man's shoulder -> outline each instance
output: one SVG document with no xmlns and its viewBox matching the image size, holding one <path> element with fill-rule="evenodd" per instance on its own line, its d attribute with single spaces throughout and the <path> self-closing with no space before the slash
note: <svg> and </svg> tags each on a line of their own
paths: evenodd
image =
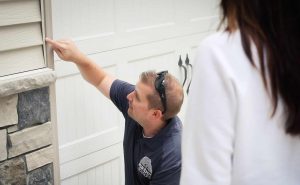
<svg viewBox="0 0 300 185">
<path fill-rule="evenodd" d="M 162 143 L 161 141 L 162 146 L 163 156 L 167 157 L 174 156 L 181 157 L 181 139 L 182 123 L 180 119 L 176 116 L 169 121 L 168 126 L 169 127 L 168 130 L 167 134 L 165 134 L 162 138 Z"/>
<path fill-rule="evenodd" d="M 182 122 L 178 116 L 176 116 L 172 118 L 167 121 L 167 125 L 166 129 L 168 129 L 168 132 L 166 133 L 172 134 L 170 135 L 177 134 L 181 134 L 182 126 Z"/>
<path fill-rule="evenodd" d="M 121 80 L 116 79 L 112 84 L 110 90 L 110 98 L 111 100 L 120 111 L 124 114 L 128 113 L 127 112 L 128 106 L 127 95 L 133 91 L 135 87 L 133 85 Z"/>
<path fill-rule="evenodd" d="M 134 90 L 134 85 L 131 84 L 127 82 L 117 79 L 115 80 L 114 80 L 111 87 L 111 91 L 119 91 L 122 89 L 123 90 L 130 91 Z M 120 91 L 122 92 L 123 92 L 125 91 Z"/>
<path fill-rule="evenodd" d="M 134 85 L 130 84 L 127 82 L 117 79 L 115 80 L 114 80 L 111 86 L 110 91 L 110 99 L 114 101 L 116 99 L 124 98 L 126 99 L 127 94 L 128 94 L 134 90 Z"/>
</svg>

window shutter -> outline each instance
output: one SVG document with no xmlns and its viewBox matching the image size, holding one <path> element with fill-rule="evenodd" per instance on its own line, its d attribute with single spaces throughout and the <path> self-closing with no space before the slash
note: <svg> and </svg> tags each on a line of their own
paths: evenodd
<svg viewBox="0 0 300 185">
<path fill-rule="evenodd" d="M 23 72 L 41 68 L 46 67 L 45 54 L 45 47 L 43 39 L 44 36 L 43 3 L 41 0 L 24 0 L 20 1 L 16 0 L 1 0 L 0 3 L 0 76 L 3 76 Z"/>
</svg>

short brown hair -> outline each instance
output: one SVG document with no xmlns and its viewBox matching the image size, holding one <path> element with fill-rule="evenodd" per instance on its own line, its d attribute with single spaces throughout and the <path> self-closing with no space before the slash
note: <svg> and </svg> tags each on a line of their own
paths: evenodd
<svg viewBox="0 0 300 185">
<path fill-rule="evenodd" d="M 164 120 L 167 120 L 177 115 L 179 112 L 181 108 L 184 98 L 183 88 L 179 82 L 174 76 L 169 73 L 168 72 L 165 76 L 165 81 L 164 81 L 166 97 L 166 105 L 167 109 L 165 113 L 164 114 Z M 157 108 L 161 110 L 165 109 L 164 108 L 159 95 L 155 88 L 154 84 L 156 79 L 158 75 L 155 71 L 146 71 L 141 74 L 140 77 L 141 82 L 152 87 L 153 88 L 153 92 L 152 94 L 147 96 L 147 98 L 149 102 L 149 108 Z"/>
</svg>

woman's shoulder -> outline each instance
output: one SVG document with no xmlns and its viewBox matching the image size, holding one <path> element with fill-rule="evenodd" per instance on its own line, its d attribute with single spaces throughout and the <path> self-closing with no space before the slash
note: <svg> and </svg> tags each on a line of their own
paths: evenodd
<svg viewBox="0 0 300 185">
<path fill-rule="evenodd" d="M 239 31 L 236 31 L 232 33 L 230 33 L 226 31 L 218 31 L 220 32 L 216 32 L 208 36 L 205 39 L 204 38 L 200 44 L 200 46 L 210 47 L 217 48 L 228 48 L 228 46 L 233 46 L 237 44 L 240 44 L 240 35 Z"/>
<path fill-rule="evenodd" d="M 230 33 L 225 31 L 221 32 L 217 32 L 210 35 L 204 39 L 202 41 L 199 45 L 197 52 L 200 57 L 201 58 L 206 60 L 213 60 L 211 61 L 217 63 L 220 65 L 238 65 L 236 61 L 234 60 L 247 60 L 247 59 L 244 53 L 241 41 L 240 33 L 237 29 L 237 31 Z"/>
<path fill-rule="evenodd" d="M 222 32 L 218 32 L 214 33 L 203 39 L 198 48 L 196 57 L 195 64 L 199 66 L 200 68 L 208 70 L 218 70 L 219 72 L 232 78 L 238 74 L 239 69 L 243 68 L 248 69 L 248 63 L 243 61 L 248 60 L 244 53 L 242 45 L 239 31 L 231 33 L 224 31 Z"/>
</svg>

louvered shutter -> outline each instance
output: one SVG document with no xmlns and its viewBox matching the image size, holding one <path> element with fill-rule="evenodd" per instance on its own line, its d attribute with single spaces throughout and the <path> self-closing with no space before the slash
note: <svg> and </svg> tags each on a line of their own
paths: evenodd
<svg viewBox="0 0 300 185">
<path fill-rule="evenodd" d="M 42 0 L 0 0 L 0 76 L 3 76 L 23 72 L 46 67 L 45 54 L 45 46 L 43 41 L 44 35 L 44 25 L 43 4 Z"/>
</svg>

